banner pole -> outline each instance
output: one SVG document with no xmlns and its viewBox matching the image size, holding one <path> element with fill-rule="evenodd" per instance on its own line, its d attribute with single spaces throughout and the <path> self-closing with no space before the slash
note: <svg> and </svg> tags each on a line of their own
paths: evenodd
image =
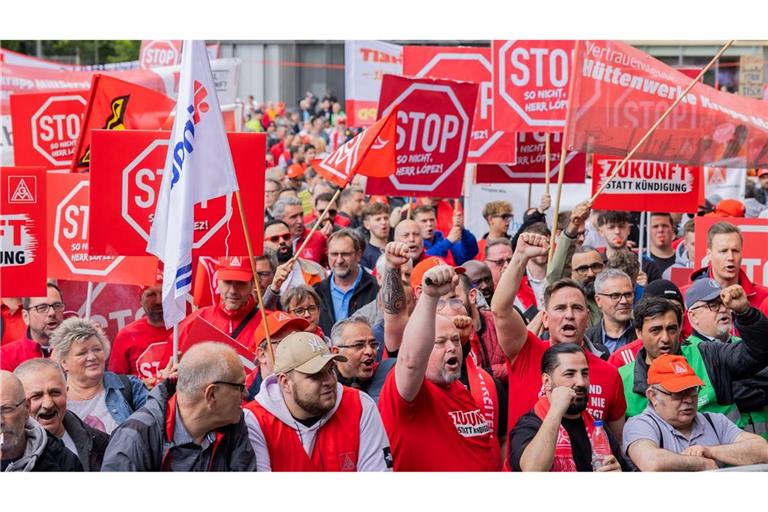
<svg viewBox="0 0 768 512">
<path fill-rule="evenodd" d="M 85 309 L 85 320 L 90 322 L 91 317 L 93 297 L 93 281 L 88 281 L 87 285 L 87 289 Z"/>
<path fill-rule="evenodd" d="M 646 212 L 642 211 L 640 216 L 639 239 L 638 262 L 640 266 L 640 271 L 642 271 L 643 252 L 644 246 L 649 242 L 646 238 Z"/>
<path fill-rule="evenodd" d="M 409 199 L 408 203 L 407 216 L 407 220 L 411 220 L 412 219 L 412 215 L 413 205 L 415 201 L 415 196 L 411 196 Z"/>
<path fill-rule="evenodd" d="M 339 188 L 336 192 L 328 204 L 307 235 L 302 244 L 298 247 L 290 261 L 295 261 L 303 250 L 312 236 L 321 224 L 326 217 L 330 208 L 335 204 L 338 198 L 344 189 L 345 188 Z"/>
<path fill-rule="evenodd" d="M 546 131 L 545 136 L 545 190 L 548 195 L 550 192 L 550 176 L 551 164 L 550 157 L 551 153 L 550 144 L 550 133 Z M 530 207 L 530 193 L 529 195 L 529 209 Z"/>
<path fill-rule="evenodd" d="M 173 347 L 172 356 L 173 366 L 178 365 L 179 359 L 178 360 L 179 348 L 179 336 L 178 323 L 175 323 L 173 327 Z"/>
<path fill-rule="evenodd" d="M 559 214 L 561 198 L 562 186 L 564 178 L 565 164 L 567 149 L 565 143 L 563 143 L 560 156 L 557 186 L 555 208 L 553 212 L 553 221 L 550 238 L 550 243 L 548 255 L 548 261 L 549 263 L 552 259 L 554 251 L 557 223 Z"/>
<path fill-rule="evenodd" d="M 701 78 L 719 59 L 726 50 L 733 44 L 735 40 L 731 40 L 726 43 L 707 65 L 691 82 L 687 87 L 667 109 L 661 116 L 649 129 L 646 133 L 621 162 L 605 180 L 600 186 L 590 200 L 590 203 L 594 202 L 595 198 L 602 192 L 610 181 L 623 169 L 626 164 L 651 135 L 677 106 L 693 87 Z"/>
<path fill-rule="evenodd" d="M 531 208 L 532 200 L 532 183 L 528 183 L 528 187 L 527 204 L 527 209 L 529 209 Z"/>
<path fill-rule="evenodd" d="M 239 189 L 235 192 L 244 233 L 250 262 L 257 295 L 258 304 L 264 325 L 265 336 L 268 347 L 268 351 L 274 365 L 274 352 L 270 337 L 267 315 L 263 302 L 263 296 L 257 273 L 255 260 L 244 208 Z"/>
</svg>

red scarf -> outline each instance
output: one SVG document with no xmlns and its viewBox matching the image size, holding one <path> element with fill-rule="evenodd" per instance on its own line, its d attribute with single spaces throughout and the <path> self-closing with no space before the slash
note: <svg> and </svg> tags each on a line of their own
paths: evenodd
<svg viewBox="0 0 768 512">
<path fill-rule="evenodd" d="M 567 432 L 561 423 L 558 428 L 558 434 L 556 442 L 554 458 L 550 472 L 577 472 L 577 467 L 573 455 L 572 447 L 570 438 Z M 550 408 L 550 403 L 547 397 L 543 395 L 534 406 L 534 412 L 543 422 Z M 580 413 L 586 427 L 587 433 L 590 439 L 594 430 L 594 418 L 585 410 Z"/>
<path fill-rule="evenodd" d="M 495 384 L 491 375 L 483 369 L 478 367 L 476 363 L 474 354 L 470 353 L 466 360 L 466 366 L 469 384 L 469 390 L 474 402 L 479 408 L 481 412 L 492 428 L 491 435 L 491 444 L 493 452 L 493 460 L 501 464 L 501 449 L 499 444 L 497 435 L 498 427 L 498 398 Z"/>
</svg>

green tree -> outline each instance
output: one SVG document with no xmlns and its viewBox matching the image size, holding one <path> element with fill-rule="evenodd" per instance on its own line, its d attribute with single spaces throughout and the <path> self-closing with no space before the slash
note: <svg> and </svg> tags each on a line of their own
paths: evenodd
<svg viewBox="0 0 768 512">
<path fill-rule="evenodd" d="M 42 58 L 69 63 L 78 63 L 82 65 L 87 65 L 133 61 L 138 59 L 141 41 L 137 40 L 46 40 L 41 43 Z M 32 56 L 37 56 L 37 41 L 31 40 L 0 40 L 0 47 Z"/>
</svg>

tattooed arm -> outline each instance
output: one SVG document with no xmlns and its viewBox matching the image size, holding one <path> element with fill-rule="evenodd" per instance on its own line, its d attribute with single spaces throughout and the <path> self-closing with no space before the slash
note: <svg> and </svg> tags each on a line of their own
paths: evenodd
<svg viewBox="0 0 768 512">
<path fill-rule="evenodd" d="M 399 350 L 404 332 L 408 319 L 406 292 L 401 276 L 401 266 L 408 261 L 408 245 L 397 242 L 390 242 L 385 246 L 386 268 L 382 281 L 381 298 L 381 304 L 384 314 L 384 335 L 385 347 L 389 353 Z"/>
</svg>

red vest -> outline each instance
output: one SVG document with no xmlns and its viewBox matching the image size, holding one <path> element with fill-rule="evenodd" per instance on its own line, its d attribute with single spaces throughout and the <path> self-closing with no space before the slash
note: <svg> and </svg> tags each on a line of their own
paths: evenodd
<svg viewBox="0 0 768 512">
<path fill-rule="evenodd" d="M 577 468 L 573 456 L 572 447 L 569 435 L 561 423 L 558 428 L 554 458 L 550 472 L 576 472 Z M 550 407 L 550 403 L 547 397 L 545 396 L 540 398 L 534 407 L 534 412 L 538 418 L 544 421 Z M 590 440 L 594 429 L 594 418 L 585 410 L 580 414 L 583 420 Z"/>
<path fill-rule="evenodd" d="M 311 457 L 307 455 L 295 428 L 286 424 L 267 410 L 258 401 L 253 401 L 246 406 L 256 417 L 264 435 L 269 454 L 272 471 L 279 472 L 296 471 L 357 471 L 360 442 L 360 425 L 362 413 L 362 406 L 359 391 L 348 387 L 344 387 L 340 404 L 329 421 L 322 426 L 317 433 Z"/>
</svg>

